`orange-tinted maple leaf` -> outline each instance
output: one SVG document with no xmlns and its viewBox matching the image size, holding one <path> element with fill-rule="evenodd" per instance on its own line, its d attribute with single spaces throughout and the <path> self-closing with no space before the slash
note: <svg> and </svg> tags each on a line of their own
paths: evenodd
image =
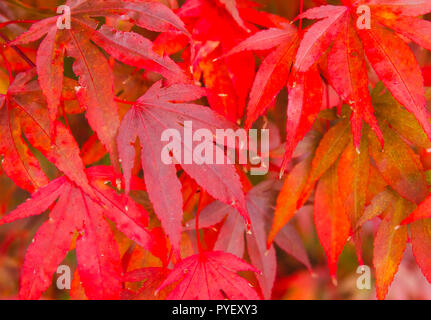
<svg viewBox="0 0 431 320">
<path fill-rule="evenodd" d="M 318 236 L 328 258 L 328 264 L 333 281 L 336 281 L 336 275 L 338 258 L 342 251 L 349 236 L 350 228 L 350 222 L 347 215 L 339 194 L 338 187 L 338 178 L 335 166 L 328 170 L 319 182 L 316 191 L 314 206 L 314 219 Z"/>
<path fill-rule="evenodd" d="M 399 196 L 394 203 L 389 207 L 384 218 L 379 226 L 374 240 L 373 259 L 373 263 L 376 275 L 376 285 L 377 297 L 380 299 L 384 299 L 397 271 L 407 244 L 408 233 L 407 226 L 399 226 L 408 211 L 411 210 L 413 205 Z"/>
</svg>

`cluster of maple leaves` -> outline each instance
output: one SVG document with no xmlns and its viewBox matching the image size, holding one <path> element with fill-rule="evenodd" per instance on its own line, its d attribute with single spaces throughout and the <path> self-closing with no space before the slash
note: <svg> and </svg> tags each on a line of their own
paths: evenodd
<svg viewBox="0 0 431 320">
<path fill-rule="evenodd" d="M 0 225 L 50 212 L 27 250 L 21 270 L 19 298 L 38 299 L 51 286 L 53 275 L 70 250 L 75 250 L 77 264 L 70 296 L 94 299 L 271 299 L 277 271 L 276 245 L 312 270 L 304 245 L 291 220 L 304 206 L 313 205 L 316 233 L 327 256 L 330 273 L 335 283 L 338 259 L 347 242 L 355 244 L 358 261 L 362 265 L 362 226 L 372 219 L 379 218 L 372 248 L 377 297 L 384 300 L 409 242 L 423 275 L 431 282 L 431 196 L 425 155 L 431 146 L 431 128 L 427 106 L 431 79 L 429 67 L 422 69 L 412 49 L 414 44 L 431 51 L 431 23 L 423 17 L 431 11 L 430 0 L 346 0 L 334 4 L 318 1 L 292 21 L 262 10 L 260 5 L 248 0 L 189 0 L 183 1 L 117 0 L 69 0 L 71 29 L 58 28 L 58 16 L 42 8 L 37 21 L 16 20 L 12 8 L 32 12 L 24 1 L 11 1 L 0 7 L 0 34 L 6 43 L 0 52 L 10 83 L 5 94 L 0 94 L 0 148 L 2 170 L 17 186 L 31 193 L 31 198 L 0 219 Z M 167 128 L 182 131 L 183 121 L 192 121 L 194 129 L 230 129 L 271 128 L 270 174 L 261 183 L 246 173 L 251 167 L 229 164 L 163 164 L 160 157 L 163 147 L 160 137 Z M 357 7 L 366 5 L 370 8 L 370 28 L 360 28 Z M 71 118 L 91 132 L 86 143 L 79 142 Z M 288 99 L 283 110 L 273 107 L 286 88 Z M 59 170 L 53 175 L 47 175 L 46 160 Z M 13 25 L 31 24 L 25 29 L 12 30 Z M 281 130 L 275 129 L 281 118 L 286 120 Z M 282 131 L 286 143 L 281 143 L 278 131 Z M 6 27 L 14 37 L 5 36 Z M 282 185 L 277 176 L 285 175 Z"/>
</svg>

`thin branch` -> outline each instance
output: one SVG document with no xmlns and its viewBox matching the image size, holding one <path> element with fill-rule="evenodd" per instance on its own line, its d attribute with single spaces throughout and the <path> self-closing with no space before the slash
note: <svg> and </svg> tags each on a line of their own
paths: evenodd
<svg viewBox="0 0 431 320">
<path fill-rule="evenodd" d="M 304 0 L 300 0 L 300 16 L 301 14 L 302 16 L 304 6 Z M 302 30 L 302 25 L 303 17 L 301 16 L 299 22 L 299 30 Z"/>
<path fill-rule="evenodd" d="M 199 230 L 199 218 L 200 212 L 202 208 L 203 198 L 204 200 L 205 191 L 201 188 L 198 202 L 196 216 L 196 236 L 199 253 L 203 253 L 203 249 L 200 237 Z"/>
<path fill-rule="evenodd" d="M 12 20 L 14 21 L 9 21 L 1 23 L 0 24 L 0 28 L 4 28 L 4 27 L 9 25 L 12 24 L 18 24 L 23 23 L 32 24 L 40 21 L 38 20 Z"/>
</svg>

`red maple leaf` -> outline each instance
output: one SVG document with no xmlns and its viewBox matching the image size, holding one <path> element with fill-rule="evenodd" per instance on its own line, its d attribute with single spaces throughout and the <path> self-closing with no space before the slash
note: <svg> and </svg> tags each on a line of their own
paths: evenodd
<svg viewBox="0 0 431 320">
<path fill-rule="evenodd" d="M 0 153 L 3 157 L 2 166 L 6 174 L 21 187 L 31 192 L 47 184 L 48 180 L 41 168 L 39 162 L 31 152 L 23 139 L 22 135 L 50 161 L 66 174 L 70 179 L 90 193 L 87 178 L 84 172 L 84 166 L 80 157 L 80 150 L 70 131 L 61 122 L 56 122 L 57 132 L 55 139 L 50 139 L 48 113 L 45 106 L 46 102 L 41 93 L 37 81 L 33 80 L 35 73 L 34 69 L 27 72 L 18 74 L 5 96 L 0 96 Z"/>
<path fill-rule="evenodd" d="M 249 224 L 249 220 L 244 197 L 239 178 L 235 171 L 235 167 L 229 164 L 225 158 L 224 164 L 209 164 L 205 162 L 197 165 L 193 160 L 189 164 L 185 159 L 193 156 L 193 145 L 197 144 L 195 140 L 191 146 L 187 144 L 184 129 L 185 121 L 191 121 L 194 130 L 203 129 L 209 129 L 215 137 L 217 129 L 223 129 L 233 128 L 232 124 L 208 108 L 199 105 L 187 103 L 175 103 L 171 101 L 186 101 L 198 99 L 205 93 L 204 89 L 191 85 L 174 85 L 163 89 L 160 82 L 154 85 L 141 97 L 125 116 L 120 127 L 117 141 L 126 183 L 126 192 L 128 192 L 132 169 L 134 165 L 135 155 L 135 143 L 138 137 L 142 148 L 141 159 L 143 171 L 149 197 L 162 224 L 174 247 L 178 248 L 180 240 L 182 215 L 183 217 L 182 207 L 181 185 L 176 175 L 177 171 L 175 164 L 165 164 L 161 160 L 163 145 L 161 138 L 164 130 L 176 130 L 180 135 L 175 142 L 184 149 L 184 154 L 174 152 L 173 157 L 189 175 L 213 197 L 238 209 Z"/>
<path fill-rule="evenodd" d="M 90 1 L 70 2 L 71 10 L 71 29 L 59 29 L 57 25 L 58 17 L 47 18 L 36 23 L 26 32 L 18 37 L 11 45 L 23 44 L 35 41 L 46 35 L 38 50 L 36 62 L 40 85 L 48 101 L 51 124 L 51 135 L 55 132 L 54 122 L 57 117 L 63 84 L 64 57 L 68 56 L 75 59 L 73 70 L 78 77 L 80 86 L 76 88 L 78 101 L 87 111 L 86 115 L 89 122 L 105 146 L 114 158 L 116 154 L 115 139 L 119 124 L 119 118 L 113 90 L 114 86 L 114 79 L 111 68 L 101 51 L 92 44 L 91 39 L 113 57 L 126 64 L 159 72 L 170 80 L 176 82 L 186 82 L 187 78 L 179 67 L 168 57 L 162 57 L 153 52 L 151 41 L 136 33 L 118 31 L 105 24 L 100 30 L 96 30 L 98 24 L 89 17 L 102 16 L 117 16 L 126 15 L 135 23 L 141 27 L 160 32 L 176 30 L 187 34 L 184 24 L 169 8 L 160 3 L 154 2 L 106 1 Z"/>
<path fill-rule="evenodd" d="M 246 198 L 247 206 L 251 222 L 251 227 L 250 232 L 247 232 L 241 217 L 236 210 L 218 201 L 214 201 L 202 210 L 199 215 L 199 228 L 212 228 L 221 222 L 224 222 L 218 233 L 217 239 L 212 250 L 227 252 L 235 255 L 240 258 L 244 256 L 245 248 L 244 234 L 246 234 L 247 251 L 252 264 L 263 272 L 257 278 L 264 298 L 270 300 L 276 274 L 276 253 L 273 245 L 268 249 L 266 243 L 271 220 L 272 203 L 274 182 L 270 180 L 262 183 L 256 186 L 247 193 Z M 306 251 L 298 234 L 293 226 L 287 224 L 279 233 L 275 239 L 275 241 L 279 247 L 302 263 L 311 270 L 310 263 Z M 194 230 L 196 219 L 187 222 L 186 227 L 187 230 Z"/>
<path fill-rule="evenodd" d="M 204 252 L 189 257 L 178 263 L 166 279 L 157 290 L 159 291 L 172 284 L 178 282 L 178 285 L 172 290 L 166 299 L 177 300 L 222 300 L 226 299 L 235 300 L 260 300 L 259 296 L 246 280 L 238 275 L 237 272 L 242 271 L 250 271 L 258 273 L 260 271 L 248 264 L 234 255 L 218 251 Z"/>
<path fill-rule="evenodd" d="M 424 1 L 420 4 L 416 1 L 401 1 L 397 4 L 385 5 L 385 1 L 370 1 L 346 1 L 348 6 L 322 6 L 310 9 L 299 16 L 299 18 L 316 19 L 322 19 L 306 30 L 297 53 L 294 68 L 300 71 L 304 72 L 310 69 L 328 49 L 328 80 L 337 92 L 354 110 L 352 117 L 352 129 L 355 147 L 359 148 L 362 128 L 362 119 L 366 121 L 381 138 L 381 134 L 377 126 L 377 122 L 374 117 L 368 86 L 368 79 L 365 61 L 365 55 L 379 77 L 397 100 L 408 110 L 413 113 L 429 137 L 431 137 L 431 127 L 428 121 L 423 80 L 419 66 L 413 54 L 406 43 L 394 33 L 384 28 L 382 24 L 390 27 L 424 47 L 430 48 L 426 35 L 431 29 L 431 23 L 424 20 L 410 18 L 406 16 L 417 16 L 431 11 L 431 7 Z M 372 13 L 369 19 L 370 27 L 359 27 L 359 15 L 356 10 L 363 4 L 369 5 Z M 420 24 L 421 28 L 415 29 L 415 38 L 408 31 L 412 26 L 396 22 L 400 19 L 404 22 L 408 20 L 415 24 Z"/>
<path fill-rule="evenodd" d="M 79 274 L 87 296 L 92 299 L 119 299 L 122 286 L 120 254 L 110 226 L 105 219 L 105 217 L 114 222 L 119 230 L 145 248 L 152 250 L 155 244 L 150 232 L 146 229 L 148 217 L 146 211 L 129 199 L 117 194 L 106 182 L 116 183 L 118 176 L 114 174 L 110 167 L 94 167 L 87 170 L 91 185 L 91 189 L 96 197 L 97 201 L 67 178 L 63 177 L 54 180 L 34 193 L 31 198 L 16 209 L 0 220 L 0 224 L 10 223 L 17 220 L 41 214 L 48 209 L 55 203 L 50 211 L 49 218 L 39 229 L 27 251 L 21 273 L 19 297 L 23 299 L 38 299 L 45 290 L 50 286 L 53 274 L 70 249 L 72 241 L 77 233 L 76 250 Z"/>
<path fill-rule="evenodd" d="M 311 128 L 319 112 L 322 108 L 323 92 L 323 83 L 316 66 L 314 66 L 305 72 L 300 72 L 295 70 L 291 72 L 291 68 L 299 45 L 300 34 L 296 28 L 288 23 L 283 23 L 280 28 L 272 28 L 258 32 L 233 48 L 227 55 L 229 56 L 247 50 L 259 51 L 273 49 L 270 53 L 265 57 L 256 75 L 250 94 L 250 98 L 247 111 L 246 128 L 250 128 L 255 121 L 268 109 L 281 89 L 287 84 L 289 95 L 289 103 L 287 107 L 287 122 L 286 126 L 287 134 L 286 154 L 283 166 L 283 171 L 297 144 Z"/>
</svg>

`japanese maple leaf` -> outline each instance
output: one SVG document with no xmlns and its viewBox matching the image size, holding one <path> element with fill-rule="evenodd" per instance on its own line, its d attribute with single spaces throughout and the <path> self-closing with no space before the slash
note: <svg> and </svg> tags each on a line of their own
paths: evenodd
<svg viewBox="0 0 431 320">
<path fill-rule="evenodd" d="M 289 23 L 283 23 L 280 28 L 272 28 L 258 32 L 245 40 L 232 49 L 227 56 L 250 50 L 255 51 L 272 50 L 264 59 L 257 73 L 250 93 L 250 97 L 247 108 L 246 128 L 250 128 L 255 121 L 266 111 L 282 88 L 287 85 L 289 93 L 289 100 L 287 108 L 287 122 L 286 126 L 287 136 L 286 153 L 283 168 L 285 167 L 297 144 L 311 128 L 318 113 L 322 109 L 323 89 L 323 83 L 319 73 L 315 66 L 303 73 L 296 70 L 290 71 L 299 45 L 300 35 L 297 29 Z"/>
<path fill-rule="evenodd" d="M 42 20 L 32 25 L 30 29 L 15 40 L 12 44 L 23 44 L 37 40 L 46 35 L 38 49 L 36 61 L 41 88 L 48 100 L 48 106 L 51 123 L 56 119 L 63 85 L 64 57 L 68 56 L 74 58 L 73 70 L 78 77 L 80 86 L 76 88 L 78 101 L 87 111 L 86 115 L 90 124 L 114 159 L 116 154 L 115 138 L 119 125 L 119 118 L 113 90 L 114 86 L 114 80 L 111 68 L 103 54 L 91 41 L 102 47 L 109 54 L 116 59 L 126 64 L 155 71 L 160 73 L 171 81 L 176 82 L 185 82 L 187 78 L 179 67 L 168 57 L 162 57 L 152 52 L 152 42 L 136 33 L 118 31 L 108 25 L 104 25 L 96 31 L 97 23 L 89 17 L 100 16 L 120 16 L 124 15 L 141 27 L 160 32 L 174 29 L 182 32 L 187 33 L 181 20 L 167 7 L 160 3 L 156 2 L 102 1 L 89 1 L 68 2 L 71 8 L 71 29 L 59 29 L 56 21 L 62 17 L 53 17 Z M 55 129 L 52 125 L 51 132 Z"/>
<path fill-rule="evenodd" d="M 236 210 L 218 201 L 213 202 L 202 210 L 199 215 L 199 228 L 212 228 L 221 222 L 225 219 L 217 237 L 213 250 L 231 253 L 240 258 L 244 256 L 245 248 L 244 236 L 246 233 L 247 250 L 252 264 L 258 269 L 262 271 L 262 275 L 257 275 L 257 279 L 261 288 L 264 299 L 270 299 L 271 297 L 276 274 L 276 257 L 274 245 L 267 249 L 266 243 L 269 223 L 272 217 L 272 202 L 274 187 L 274 181 L 270 180 L 262 183 L 256 186 L 247 193 L 246 200 L 251 223 L 251 230 L 247 233 L 241 217 Z M 276 243 L 286 252 L 291 255 L 306 266 L 311 270 L 310 263 L 306 252 L 301 240 L 294 227 L 287 225 L 282 230 L 275 239 Z M 195 219 L 187 222 L 186 230 L 194 230 L 195 223 Z"/>
<path fill-rule="evenodd" d="M 134 144 L 138 137 L 142 148 L 141 159 L 148 194 L 157 215 L 174 248 L 179 248 L 182 216 L 182 204 L 181 185 L 177 177 L 177 172 L 175 164 L 166 164 L 161 161 L 161 156 L 164 145 L 161 141 L 162 133 L 167 130 L 175 130 L 181 135 L 174 138 L 176 143 L 184 149 L 184 162 L 181 155 L 174 151 L 173 157 L 189 175 L 213 197 L 238 209 L 249 224 L 249 221 L 244 196 L 239 178 L 233 165 L 228 164 L 227 159 L 223 159 L 225 164 L 197 164 L 192 161 L 188 162 L 186 158 L 192 159 L 192 147 L 197 144 L 195 140 L 190 146 L 186 140 L 184 132 L 185 121 L 192 121 L 193 130 L 204 129 L 210 130 L 215 138 L 216 130 L 232 128 L 232 124 L 206 107 L 194 104 L 180 103 L 172 103 L 172 101 L 186 101 L 199 99 L 205 92 L 202 88 L 191 85 L 175 85 L 165 88 L 161 88 L 161 81 L 151 87 L 136 103 L 125 116 L 120 127 L 117 141 L 126 183 L 126 192 L 130 192 L 129 185 L 136 152 Z"/>
<path fill-rule="evenodd" d="M 348 239 L 350 232 L 350 222 L 347 215 L 340 198 L 337 194 L 338 190 L 338 185 L 337 172 L 333 166 L 320 180 L 316 190 L 314 206 L 314 216 L 317 234 L 328 258 L 329 269 L 334 283 L 336 283 L 336 272 L 338 259 Z"/>
<path fill-rule="evenodd" d="M 258 31 L 254 24 L 261 25 L 267 27 L 272 27 L 280 21 L 286 21 L 281 18 L 276 18 L 268 13 L 256 10 L 256 4 L 249 1 L 237 1 L 237 6 L 234 5 L 235 1 L 189 0 L 177 12 L 178 16 L 186 23 L 192 35 L 194 46 L 183 52 L 183 58 L 193 70 L 195 80 L 198 81 L 202 78 L 208 93 L 207 97 L 211 108 L 233 122 L 237 122 L 243 117 L 248 93 L 253 82 L 255 71 L 255 61 L 252 53 L 244 52 L 226 59 L 216 59 L 230 51 L 229 50 L 250 35 L 242 25 L 252 32 Z M 187 44 L 185 35 L 175 35 L 163 33 L 155 41 L 155 50 L 169 54 L 181 51 Z M 229 8 L 235 8 L 244 23 L 237 24 L 232 17 L 238 14 L 229 14 Z M 221 4 L 223 1 L 226 5 Z"/>
<path fill-rule="evenodd" d="M 396 273 L 407 243 L 408 229 L 400 225 L 403 220 L 403 224 L 415 221 L 419 223 L 410 226 L 415 240 L 414 248 L 417 261 L 427 278 L 431 269 L 430 262 L 425 253 L 428 247 L 425 243 L 429 240 L 428 224 L 424 221 L 416 221 L 426 217 L 428 189 L 423 167 L 411 145 L 428 148 L 430 143 L 423 129 L 413 115 L 400 105 L 384 88 L 382 84 L 377 84 L 372 95 L 376 116 L 379 121 L 385 143 L 385 150 L 381 151 L 381 146 L 376 134 L 368 128 L 364 130 L 359 152 L 355 152 L 355 147 L 351 138 L 347 133 L 350 129 L 347 120 L 340 121 L 326 132 L 317 147 L 312 158 L 305 158 L 292 169 L 278 197 L 273 226 L 269 238 L 270 244 L 277 233 L 309 199 L 317 182 L 317 187 L 313 198 L 315 223 L 317 234 L 327 256 L 330 273 L 335 281 L 338 258 L 350 236 L 356 247 L 359 264 L 362 260 L 360 229 L 365 222 L 376 217 L 382 217 L 374 242 L 373 262 L 376 272 L 376 284 L 378 298 L 383 300 Z M 413 212 L 414 204 L 419 204 L 418 209 Z M 405 219 L 411 213 L 410 219 Z"/>
<path fill-rule="evenodd" d="M 322 55 L 329 49 L 327 69 L 330 83 L 345 102 L 353 108 L 352 127 L 354 145 L 359 148 L 362 126 L 362 119 L 366 121 L 379 136 L 382 141 L 378 125 L 374 117 L 369 92 L 365 55 L 376 73 L 393 95 L 403 106 L 413 114 L 422 126 L 427 135 L 431 139 L 431 126 L 428 120 L 423 79 L 420 68 L 413 53 L 405 42 L 396 33 L 400 34 L 427 49 L 431 48 L 429 35 L 431 28 L 431 22 L 412 17 L 422 15 L 431 11 L 428 1 L 369 1 L 345 1 L 346 6 L 335 6 L 329 5 L 313 8 L 301 14 L 298 18 L 321 19 L 306 30 L 297 53 L 294 68 L 304 73 L 314 66 Z M 365 4 L 369 6 L 372 13 L 370 17 L 361 16 L 356 13 L 360 6 Z M 370 28 L 360 25 L 360 19 L 370 19 Z M 384 26 L 391 28 L 395 33 L 388 30 Z"/>
<path fill-rule="evenodd" d="M 290 172 L 278 197 L 273 225 L 267 242 L 271 244 L 280 230 L 288 223 L 296 212 L 304 205 L 311 194 L 317 181 L 319 181 L 314 198 L 314 219 L 317 233 L 320 241 L 328 258 L 328 263 L 333 282 L 336 283 L 336 272 L 338 259 L 350 234 L 351 227 L 346 208 L 342 202 L 345 198 L 340 196 L 337 169 L 334 165 L 340 155 L 350 141 L 350 137 L 348 133 L 349 125 L 347 121 L 342 121 L 330 129 L 321 141 L 312 160 L 307 158 L 297 164 Z M 349 193 L 346 187 L 345 193 Z M 358 174 L 363 171 L 357 170 Z M 356 191 L 357 187 L 352 184 Z"/>
<path fill-rule="evenodd" d="M 237 272 L 242 271 L 250 271 L 258 273 L 260 271 L 248 264 L 234 255 L 218 251 L 213 251 L 209 252 L 203 252 L 189 257 L 178 263 L 166 279 L 157 290 L 159 291 L 170 285 L 179 281 L 178 285 L 172 290 L 166 299 L 175 300 L 260 300 L 259 296 L 256 292 L 250 285 L 248 281 L 238 275 Z"/>
<path fill-rule="evenodd" d="M 80 149 L 70 131 L 61 123 L 57 121 L 57 135 L 53 141 L 49 134 L 49 123 L 45 100 L 38 85 L 37 81 L 33 80 L 36 73 L 34 69 L 27 72 L 18 74 L 5 95 L 0 96 L 0 153 L 2 157 L 2 167 L 5 172 L 18 186 L 31 192 L 47 184 L 48 180 L 41 168 L 38 160 L 32 153 L 24 140 L 23 135 L 31 145 L 37 149 L 51 162 L 67 175 L 76 184 L 89 191 L 88 181 L 84 171 L 84 166 L 80 157 Z"/>
<path fill-rule="evenodd" d="M 407 213 L 411 211 L 414 205 L 401 197 L 397 197 L 396 199 L 388 209 L 379 226 L 374 240 L 373 259 L 373 263 L 376 274 L 376 291 L 378 299 L 384 299 L 387 294 L 389 287 L 392 282 L 400 264 L 408 241 L 408 230 L 407 226 L 400 226 L 401 221 L 405 218 Z M 412 237 L 415 230 L 412 228 Z M 414 243 L 415 249 L 418 243 Z M 420 263 L 421 267 L 424 265 Z"/>
<path fill-rule="evenodd" d="M 108 181 L 114 184 L 117 178 L 110 167 L 93 167 L 87 170 L 93 192 L 97 197 L 97 201 L 90 196 L 66 177 L 62 177 L 54 180 L 34 193 L 30 199 L 1 219 L 0 224 L 10 223 L 17 220 L 40 214 L 52 207 L 48 220 L 40 227 L 27 251 L 21 273 L 19 297 L 23 299 L 38 299 L 45 290 L 50 286 L 53 274 L 70 249 L 72 241 L 77 233 L 76 248 L 79 274 L 87 296 L 91 299 L 119 299 L 121 291 L 121 263 L 120 254 L 111 229 L 104 217 L 114 222 L 119 230 L 145 248 L 152 250 L 153 240 L 150 233 L 146 228 L 148 218 L 146 211 L 131 200 L 119 195 L 105 183 Z"/>
</svg>

